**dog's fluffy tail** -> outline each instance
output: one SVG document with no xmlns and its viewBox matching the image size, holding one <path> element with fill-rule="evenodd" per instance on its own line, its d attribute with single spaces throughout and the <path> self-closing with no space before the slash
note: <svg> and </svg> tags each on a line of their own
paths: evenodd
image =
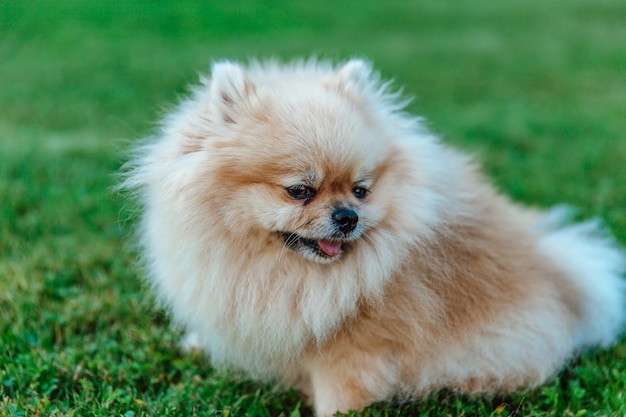
<svg viewBox="0 0 626 417">
<path fill-rule="evenodd" d="M 580 349 L 597 345 L 607 346 L 613 343 L 624 329 L 626 322 L 626 284 L 624 275 L 626 271 L 626 254 L 610 236 L 603 229 L 599 221 L 589 221 L 585 223 L 563 226 L 572 212 L 563 208 L 557 208 L 548 213 L 537 225 L 542 233 L 539 243 L 540 251 L 551 258 L 566 273 L 580 292 L 580 305 L 576 306 L 578 314 L 578 324 L 574 330 L 574 343 L 576 348 Z"/>
</svg>

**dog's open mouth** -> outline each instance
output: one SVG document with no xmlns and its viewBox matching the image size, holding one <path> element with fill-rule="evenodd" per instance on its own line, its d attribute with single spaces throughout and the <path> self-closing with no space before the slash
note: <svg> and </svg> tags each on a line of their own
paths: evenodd
<svg viewBox="0 0 626 417">
<path fill-rule="evenodd" d="M 319 256 L 327 258 L 335 258 L 341 254 L 345 243 L 337 239 L 308 239 L 293 233 L 282 233 L 285 240 L 285 244 L 292 249 L 297 251 L 302 250 L 303 247 L 311 250 Z"/>
</svg>

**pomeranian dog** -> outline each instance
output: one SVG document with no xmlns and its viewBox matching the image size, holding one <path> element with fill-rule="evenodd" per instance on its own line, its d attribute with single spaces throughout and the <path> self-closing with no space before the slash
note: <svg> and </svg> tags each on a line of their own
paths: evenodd
<svg viewBox="0 0 626 417">
<path fill-rule="evenodd" d="M 502 394 L 542 384 L 582 348 L 614 343 L 625 321 L 624 252 L 592 222 L 565 226 L 562 209 L 545 213 L 520 207 L 494 191 L 469 158 L 443 144 L 425 129 L 420 119 L 403 113 L 404 101 L 362 60 L 354 59 L 337 66 L 327 62 L 309 61 L 283 65 L 274 62 L 245 65 L 219 61 L 186 101 L 165 117 L 157 137 L 140 147 L 126 177 L 125 187 L 136 191 L 144 207 L 140 235 L 145 264 L 158 297 L 217 365 L 243 371 L 250 377 L 302 390 L 318 416 L 329 416 L 393 397 L 414 398 L 445 387 L 468 393 Z"/>
</svg>

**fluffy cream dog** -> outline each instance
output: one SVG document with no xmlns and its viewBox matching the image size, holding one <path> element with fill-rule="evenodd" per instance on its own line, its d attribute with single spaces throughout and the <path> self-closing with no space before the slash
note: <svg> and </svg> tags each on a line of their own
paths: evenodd
<svg viewBox="0 0 626 417">
<path fill-rule="evenodd" d="M 363 60 L 352 60 L 338 67 L 324 62 L 306 62 L 283 66 L 273 63 L 244 66 L 228 62 L 215 63 L 211 75 L 179 107 L 165 118 L 158 136 L 140 149 L 124 185 L 139 192 L 145 208 L 140 234 L 149 276 L 157 294 L 217 365 L 243 370 L 252 377 L 298 388 L 307 395 L 319 417 L 357 408 L 395 396 L 415 397 L 446 386 L 470 393 L 503 393 L 543 383 L 582 347 L 612 344 L 625 322 L 623 273 L 624 254 L 591 223 L 563 226 L 558 211 L 546 214 L 521 208 L 495 192 L 468 158 L 444 145 L 425 130 L 419 120 L 402 112 L 403 105 Z"/>
</svg>

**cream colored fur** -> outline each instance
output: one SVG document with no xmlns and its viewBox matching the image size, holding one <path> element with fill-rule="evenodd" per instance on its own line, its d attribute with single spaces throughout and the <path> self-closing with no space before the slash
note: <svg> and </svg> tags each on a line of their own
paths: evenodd
<svg viewBox="0 0 626 417">
<path fill-rule="evenodd" d="M 166 117 L 158 136 L 139 149 L 124 186 L 137 190 L 145 207 L 140 234 L 149 279 L 162 302 L 191 334 L 188 345 L 206 349 L 215 364 L 239 369 L 256 378 L 303 390 L 320 416 L 359 408 L 395 395 L 417 396 L 445 386 L 473 393 L 507 392 L 544 383 L 580 348 L 613 343 L 624 325 L 624 254 L 592 224 L 557 227 L 554 218 L 516 206 L 493 191 L 468 158 L 440 143 L 417 119 L 402 113 L 403 104 L 362 60 L 352 60 L 341 66 L 312 61 L 283 66 L 273 62 L 248 66 L 221 61 L 184 102 Z M 359 216 L 355 228 L 338 239 L 332 216 L 337 207 L 348 207 Z M 287 188 L 303 184 L 314 191 L 314 196 L 302 201 L 290 195 Z M 328 257 L 318 245 L 341 240 L 341 254 Z M 355 186 L 369 190 L 364 198 L 357 197 Z"/>
</svg>

